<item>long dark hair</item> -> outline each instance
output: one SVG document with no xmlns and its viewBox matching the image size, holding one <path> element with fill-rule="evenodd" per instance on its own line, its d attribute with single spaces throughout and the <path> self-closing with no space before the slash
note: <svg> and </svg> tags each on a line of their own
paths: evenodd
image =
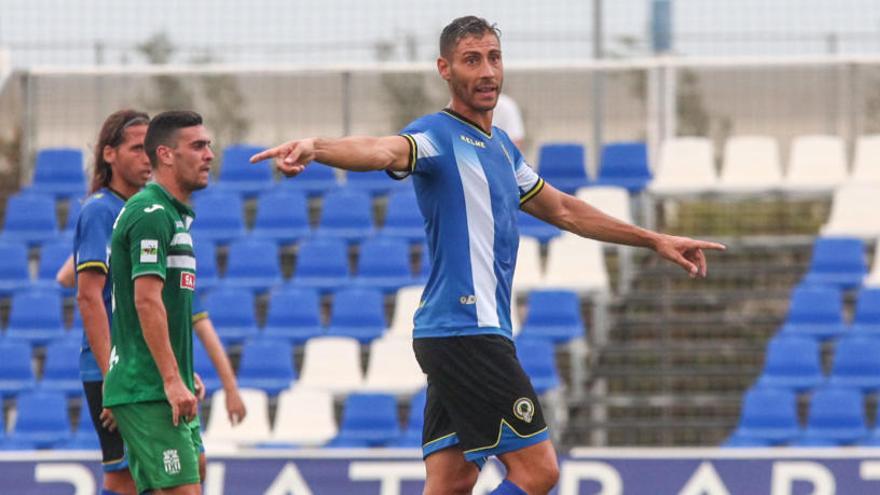
<svg viewBox="0 0 880 495">
<path fill-rule="evenodd" d="M 149 116 L 145 112 L 129 109 L 125 109 L 114 112 L 103 122 L 94 151 L 95 162 L 89 192 L 91 194 L 109 185 L 112 177 L 112 170 L 110 164 L 104 160 L 103 151 L 106 146 L 117 147 L 123 142 L 126 128 L 136 125 L 149 125 Z"/>
</svg>

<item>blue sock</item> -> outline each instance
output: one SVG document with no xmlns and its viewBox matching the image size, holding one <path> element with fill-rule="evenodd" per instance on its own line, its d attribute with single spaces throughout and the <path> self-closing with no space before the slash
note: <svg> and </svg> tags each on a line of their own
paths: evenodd
<svg viewBox="0 0 880 495">
<path fill-rule="evenodd" d="M 122 495 L 118 493 L 107 489 L 102 489 L 101 494 L 99 495 Z"/>
<path fill-rule="evenodd" d="M 507 479 L 505 479 L 501 484 L 492 491 L 489 495 L 527 495 L 527 493 L 517 486 L 514 483 Z"/>
</svg>

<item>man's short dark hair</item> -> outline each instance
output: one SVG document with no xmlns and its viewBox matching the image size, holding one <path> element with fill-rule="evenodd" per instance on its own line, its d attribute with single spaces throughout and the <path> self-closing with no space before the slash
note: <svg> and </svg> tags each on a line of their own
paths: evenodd
<svg viewBox="0 0 880 495">
<path fill-rule="evenodd" d="M 483 18 L 472 16 L 463 16 L 455 19 L 442 30 L 439 45 L 441 57 L 448 58 L 460 40 L 468 36 L 472 36 L 480 38 L 487 34 L 492 34 L 500 40 L 501 33 L 495 24 L 491 24 Z"/>
<path fill-rule="evenodd" d="M 155 116 L 150 120 L 144 143 L 145 151 L 154 169 L 158 165 L 157 154 L 156 156 L 157 148 L 161 145 L 174 148 L 176 144 L 175 140 L 177 131 L 182 128 L 198 126 L 203 124 L 203 119 L 198 113 L 191 111 L 166 111 Z"/>
</svg>

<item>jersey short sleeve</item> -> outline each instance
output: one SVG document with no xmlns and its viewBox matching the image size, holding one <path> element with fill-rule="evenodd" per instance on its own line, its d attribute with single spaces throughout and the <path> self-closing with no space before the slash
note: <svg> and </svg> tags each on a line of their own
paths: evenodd
<svg viewBox="0 0 880 495">
<path fill-rule="evenodd" d="M 164 280 L 166 276 L 168 249 L 173 229 L 169 225 L 170 219 L 161 211 L 146 211 L 159 205 L 153 205 L 146 208 L 135 207 L 144 211 L 132 212 L 140 217 L 133 220 L 128 233 L 129 245 L 129 253 L 132 270 L 131 275 L 132 279 L 145 275 L 155 275 L 160 277 Z"/>
<path fill-rule="evenodd" d="M 193 324 L 204 319 L 208 318 L 208 312 L 204 306 L 201 298 L 197 292 L 193 292 L 192 297 L 192 320 Z"/>
<path fill-rule="evenodd" d="M 415 121 L 401 131 L 400 136 L 406 139 L 409 145 L 409 151 L 410 155 L 409 162 L 409 170 L 405 172 L 393 171 L 387 171 L 392 178 L 399 179 L 403 179 L 412 174 L 430 174 L 434 161 L 432 158 L 440 155 L 438 143 L 436 137 L 430 132 L 426 130 L 427 126 L 425 120 L 432 117 L 426 116 Z"/>
<path fill-rule="evenodd" d="M 76 256 L 76 272 L 88 269 L 96 269 L 108 274 L 109 254 L 108 248 L 114 220 L 112 211 L 96 203 L 91 203 L 84 208 L 78 220 L 77 233 L 79 241 Z"/>
</svg>

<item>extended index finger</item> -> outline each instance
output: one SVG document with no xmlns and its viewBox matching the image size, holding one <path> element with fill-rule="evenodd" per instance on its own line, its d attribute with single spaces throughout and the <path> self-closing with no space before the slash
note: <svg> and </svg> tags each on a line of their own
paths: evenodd
<svg viewBox="0 0 880 495">
<path fill-rule="evenodd" d="M 252 164 L 271 158 L 275 158 L 280 157 L 286 154 L 287 145 L 281 145 L 265 150 L 252 156 L 249 160 Z"/>
<path fill-rule="evenodd" d="M 697 248 L 716 250 L 722 251 L 726 250 L 726 245 L 714 242 L 698 240 L 694 240 L 692 247 Z"/>
</svg>

